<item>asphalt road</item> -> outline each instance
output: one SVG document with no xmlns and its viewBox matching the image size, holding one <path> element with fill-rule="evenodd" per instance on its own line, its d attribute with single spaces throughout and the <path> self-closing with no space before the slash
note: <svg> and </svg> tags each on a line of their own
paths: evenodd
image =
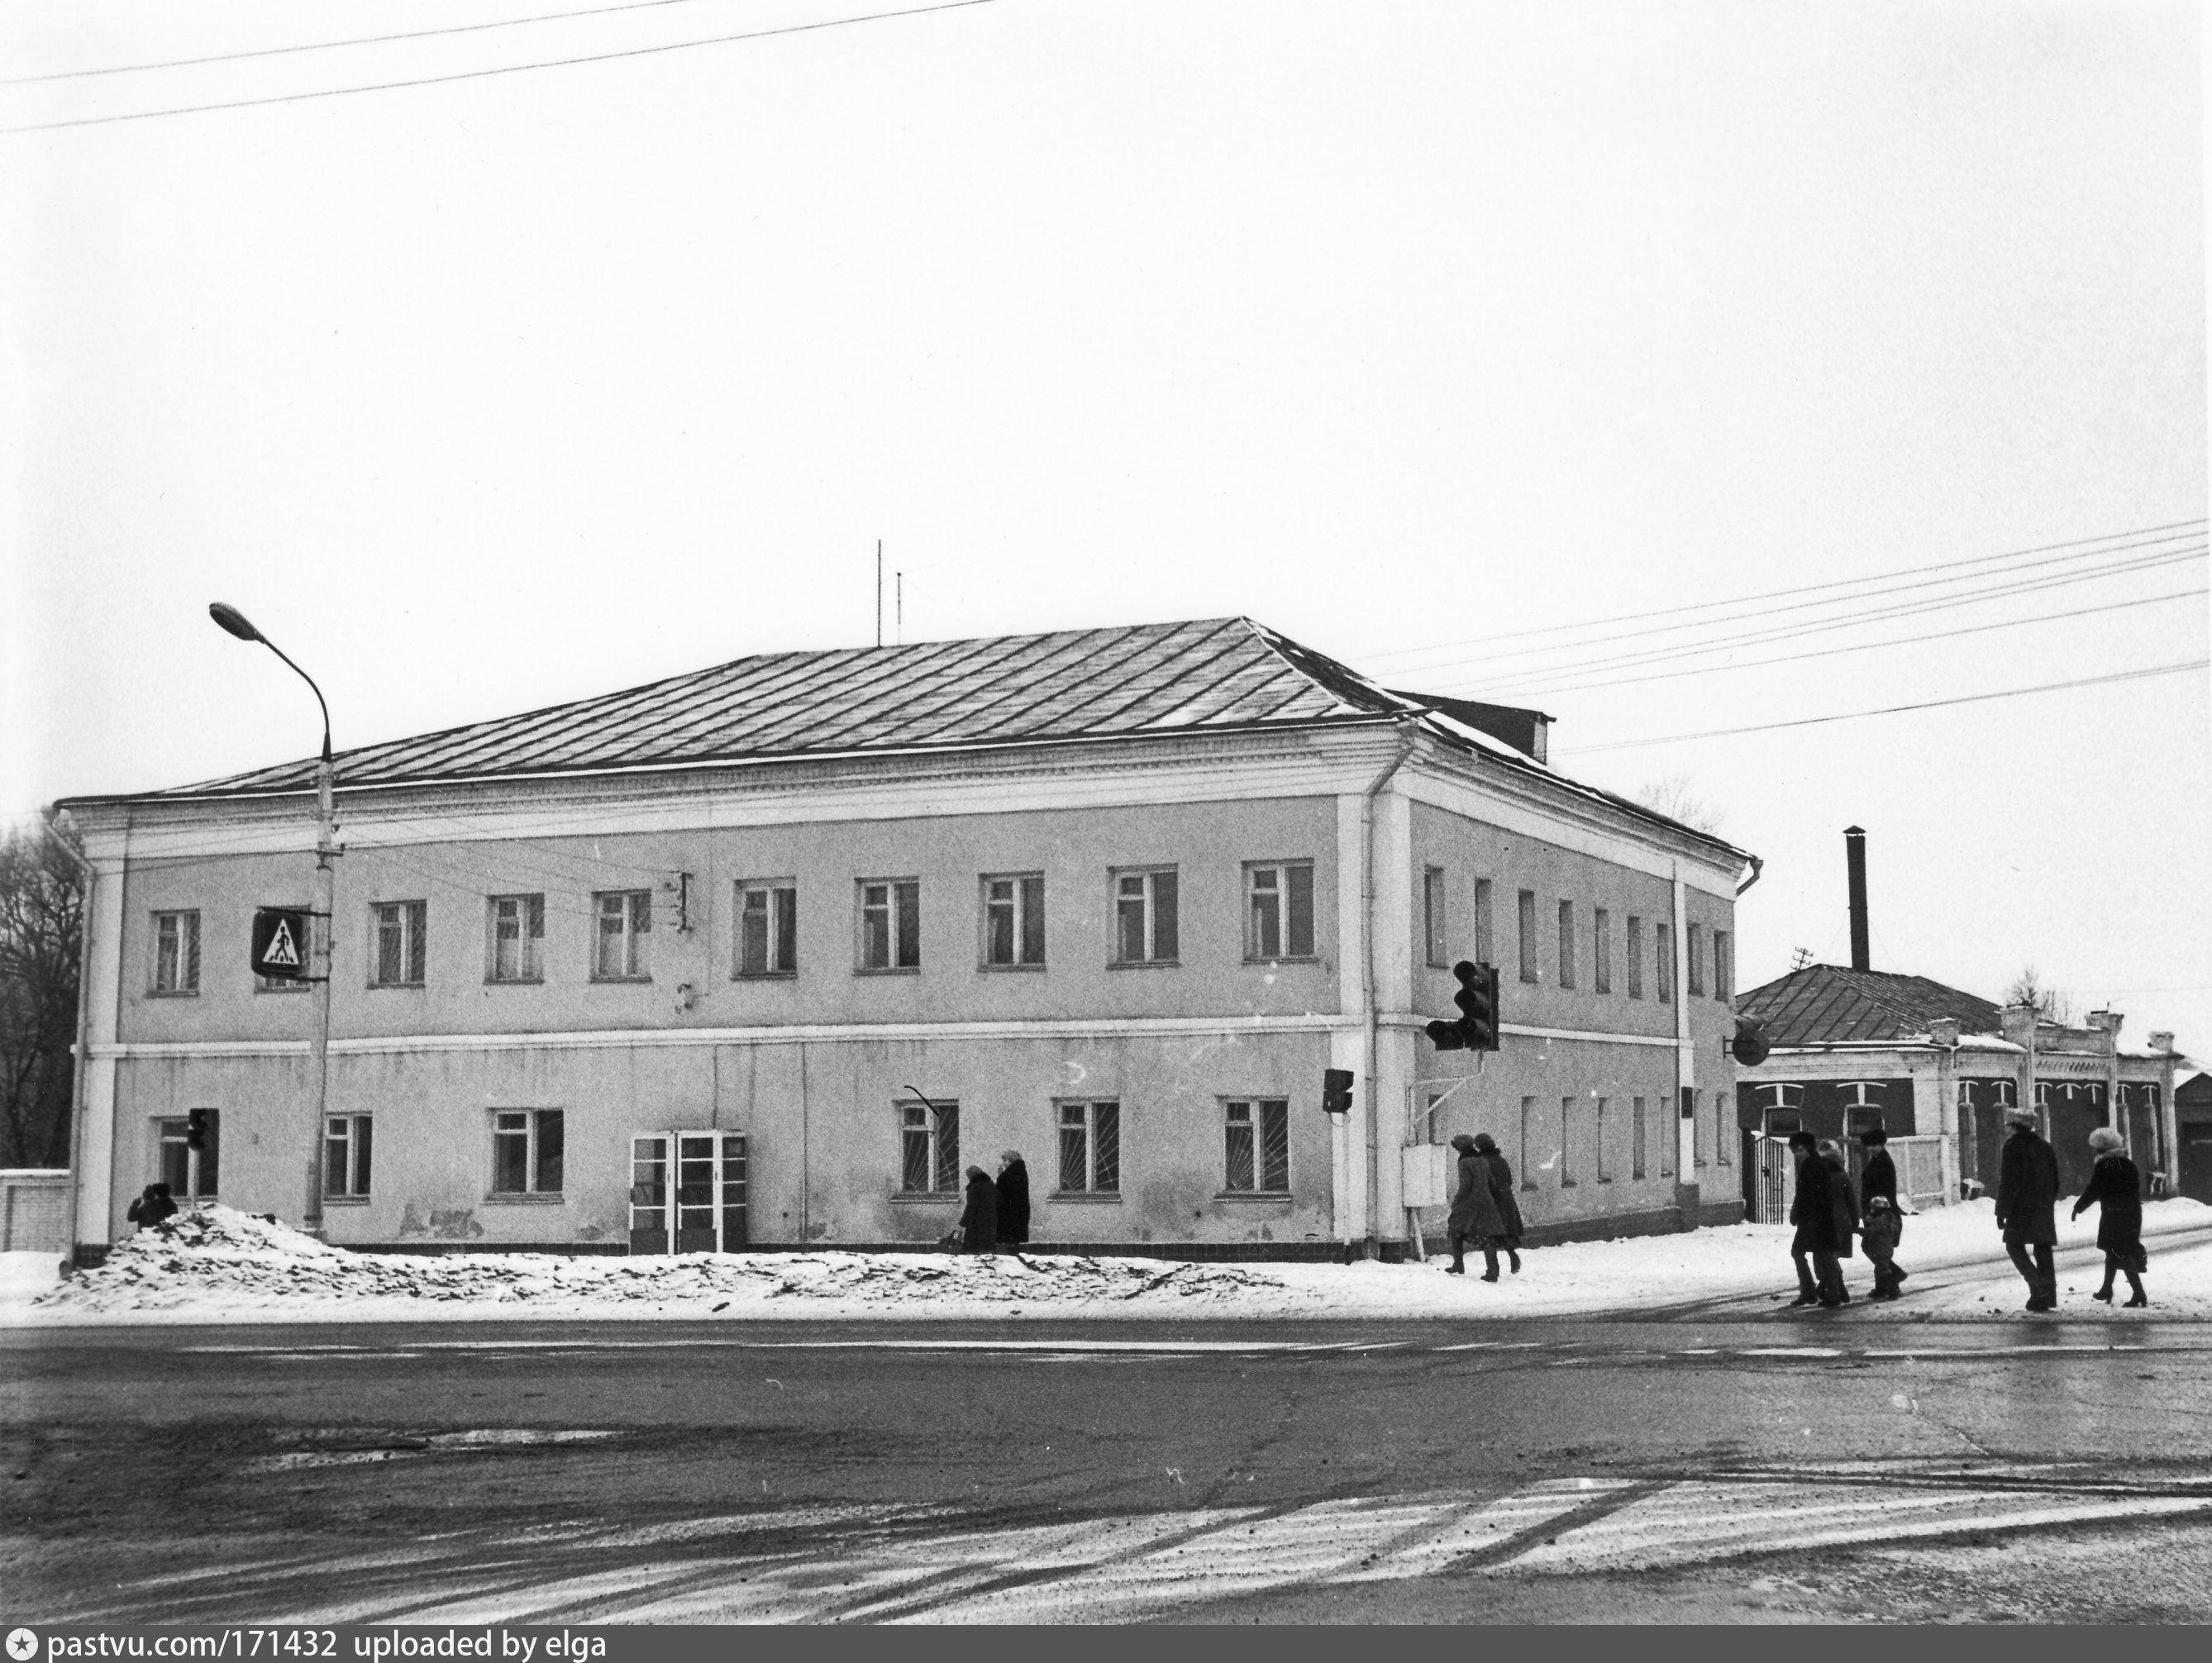
<svg viewBox="0 0 2212 1663">
<path fill-rule="evenodd" d="M 512 1324 L 14 1332 L 0 1336 L 9 1526 L 0 1545 L 0 1622 L 1304 1621 L 2212 1620 L 2212 1326 L 2121 1320 L 1917 1325 L 1751 1306 L 1662 1320 L 1374 1324 Z"/>
</svg>

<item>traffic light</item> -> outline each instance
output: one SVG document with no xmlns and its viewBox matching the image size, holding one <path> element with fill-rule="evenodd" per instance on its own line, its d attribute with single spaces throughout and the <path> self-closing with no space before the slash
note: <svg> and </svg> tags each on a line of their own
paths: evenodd
<svg viewBox="0 0 2212 1663">
<path fill-rule="evenodd" d="M 1456 1022 L 1432 1021 L 1426 1025 L 1427 1035 L 1438 1051 L 1465 1049 L 1492 1051 L 1499 1049 L 1499 980 L 1496 967 L 1462 961 L 1452 968 L 1460 986 L 1454 997 L 1462 1015 Z"/>
<path fill-rule="evenodd" d="M 1333 1115 L 1350 1113 L 1353 1106 L 1352 1092 L 1355 1077 L 1352 1071 L 1331 1068 L 1324 1071 L 1322 1104 L 1325 1113 Z"/>
<path fill-rule="evenodd" d="M 186 1120 L 186 1147 L 192 1151 L 204 1151 L 207 1147 L 207 1137 L 210 1124 L 210 1113 L 208 1109 L 197 1108 L 189 1110 Z"/>
</svg>

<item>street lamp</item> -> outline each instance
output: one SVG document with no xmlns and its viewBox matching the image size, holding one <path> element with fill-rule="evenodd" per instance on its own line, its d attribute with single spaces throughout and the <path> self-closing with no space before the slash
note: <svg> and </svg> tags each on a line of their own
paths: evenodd
<svg viewBox="0 0 2212 1663">
<path fill-rule="evenodd" d="M 317 865 L 313 916 L 320 920 L 319 927 L 310 929 L 316 944 L 310 958 L 314 974 L 310 978 L 316 1004 L 311 1053 L 313 1120 L 307 1145 L 302 1229 L 308 1234 L 319 1236 L 323 1230 L 322 1186 L 319 1158 L 327 1096 L 334 881 L 333 860 L 338 854 L 333 815 L 333 765 L 327 704 L 313 680 L 234 608 L 219 602 L 210 604 L 210 616 L 224 631 L 242 640 L 264 644 L 305 681 L 314 693 L 324 718 L 323 743 L 317 771 Z"/>
</svg>

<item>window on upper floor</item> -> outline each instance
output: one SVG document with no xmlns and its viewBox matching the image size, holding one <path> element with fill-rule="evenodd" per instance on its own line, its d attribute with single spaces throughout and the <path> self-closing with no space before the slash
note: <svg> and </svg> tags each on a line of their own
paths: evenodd
<svg viewBox="0 0 2212 1663">
<path fill-rule="evenodd" d="M 487 981 L 507 983 L 534 983 L 543 980 L 542 956 L 544 935 L 544 896 L 540 894 L 491 896 L 487 901 Z"/>
<path fill-rule="evenodd" d="M 1674 972 L 1673 932 L 1671 925 L 1662 923 L 1655 926 L 1655 992 L 1656 999 L 1663 1004 L 1674 999 Z"/>
<path fill-rule="evenodd" d="M 1730 932 L 1716 929 L 1712 933 L 1714 998 L 1725 1003 L 1732 998 L 1733 974 L 1732 938 Z"/>
<path fill-rule="evenodd" d="M 1612 950 L 1610 913 L 1605 907 L 1594 908 L 1592 974 L 1593 991 L 1600 994 L 1610 994 L 1612 985 Z"/>
<path fill-rule="evenodd" d="M 427 902 L 420 901 L 375 903 L 372 907 L 373 949 L 369 986 L 376 987 L 421 986 L 425 983 L 427 953 Z"/>
<path fill-rule="evenodd" d="M 1524 889 L 1518 891 L 1519 962 L 1519 980 L 1526 984 L 1539 981 L 1536 896 L 1534 891 Z"/>
<path fill-rule="evenodd" d="M 1641 999 L 1644 992 L 1643 964 L 1643 921 L 1638 916 L 1631 914 L 1626 920 L 1626 994 L 1631 999 Z"/>
<path fill-rule="evenodd" d="M 919 969 L 921 956 L 919 880 L 915 878 L 860 880 L 857 885 L 859 931 L 857 969 L 865 972 L 893 972 Z"/>
<path fill-rule="evenodd" d="M 1577 986 L 1577 969 L 1575 947 L 1576 931 L 1574 905 L 1571 901 L 1563 900 L 1558 903 L 1559 939 L 1559 986 L 1570 989 Z"/>
<path fill-rule="evenodd" d="M 162 995 L 196 995 L 200 990 L 200 913 L 196 910 L 155 912 L 154 915 L 154 956 L 152 992 Z"/>
<path fill-rule="evenodd" d="M 1448 932 L 1446 875 L 1443 868 L 1431 866 L 1425 869 L 1423 884 L 1425 962 L 1431 968 L 1449 968 L 1453 962 Z"/>
<path fill-rule="evenodd" d="M 1045 880 L 1041 873 L 987 874 L 981 877 L 982 939 L 981 963 L 992 968 L 1042 968 L 1046 956 L 1045 916 Z"/>
<path fill-rule="evenodd" d="M 1692 922 L 1686 926 L 1687 991 L 1692 997 L 1703 997 L 1705 984 L 1703 926 Z"/>
<path fill-rule="evenodd" d="M 1172 964 L 1179 962 L 1178 914 L 1178 873 L 1174 866 L 1136 869 L 1117 869 L 1110 874 L 1115 907 L 1115 965 Z"/>
<path fill-rule="evenodd" d="M 740 977 L 787 977 L 796 974 L 796 885 L 794 880 L 760 880 L 737 883 L 734 891 L 737 916 L 735 975 Z"/>
<path fill-rule="evenodd" d="M 648 952 L 652 928 L 652 894 L 649 889 L 595 893 L 593 897 L 594 935 L 592 980 L 602 981 L 650 980 Z"/>
<path fill-rule="evenodd" d="M 1249 962 L 1314 956 L 1313 865 L 1310 862 L 1249 863 L 1245 868 L 1248 926 L 1245 957 Z"/>
</svg>

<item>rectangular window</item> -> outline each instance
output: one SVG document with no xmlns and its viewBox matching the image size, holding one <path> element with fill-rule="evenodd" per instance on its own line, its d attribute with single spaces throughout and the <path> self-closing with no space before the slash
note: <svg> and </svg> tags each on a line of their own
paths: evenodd
<svg viewBox="0 0 2212 1663">
<path fill-rule="evenodd" d="M 1641 1180 L 1646 1176 L 1648 1158 L 1648 1100 L 1643 1096 L 1637 1096 L 1632 1099 L 1632 1179 Z"/>
<path fill-rule="evenodd" d="M 1673 932 L 1670 924 L 1661 923 L 1655 927 L 1655 985 L 1656 999 L 1662 1004 L 1671 1003 L 1674 998 L 1674 971 Z"/>
<path fill-rule="evenodd" d="M 919 879 L 861 880 L 858 886 L 860 907 L 860 969 L 866 971 L 917 970 L 921 963 Z"/>
<path fill-rule="evenodd" d="M 1313 867 L 1310 862 L 1247 865 L 1248 927 L 1246 957 L 1249 962 L 1314 956 Z"/>
<path fill-rule="evenodd" d="M 325 1126 L 323 1193 L 330 1198 L 365 1197 L 370 1193 L 373 1120 L 368 1115 L 346 1116 L 327 1116 Z"/>
<path fill-rule="evenodd" d="M 1224 1102 L 1224 1191 L 1237 1193 L 1286 1193 L 1288 1190 L 1288 1101 L 1267 1099 Z"/>
<path fill-rule="evenodd" d="M 922 1194 L 956 1193 L 962 1187 L 962 1174 L 959 1156 L 957 1102 L 939 1101 L 933 1103 L 905 1102 L 899 1106 L 901 1136 L 901 1193 Z"/>
<path fill-rule="evenodd" d="M 738 1251 L 748 1241 L 746 1138 L 744 1133 L 706 1132 L 659 1132 L 631 1138 L 631 1184 L 629 1199 L 629 1250 L 634 1255 Z"/>
<path fill-rule="evenodd" d="M 1612 982 L 1610 915 L 1607 908 L 1596 908 L 1594 912 L 1593 956 L 1592 973 L 1594 991 L 1600 994 L 1610 993 Z"/>
<path fill-rule="evenodd" d="M 1575 926 L 1573 902 L 1563 899 L 1559 904 L 1559 986 L 1572 989 L 1576 985 Z"/>
<path fill-rule="evenodd" d="M 1723 1111 L 1729 1100 L 1720 1091 L 1706 1093 L 1709 1101 L 1712 1137 L 1717 1164 L 1726 1168 L 1733 1165 L 1734 1145 L 1737 1140 L 1738 1132 L 1723 1120 Z"/>
<path fill-rule="evenodd" d="M 427 901 L 416 901 L 374 904 L 372 908 L 374 943 L 370 986 L 422 986 L 425 982 Z"/>
<path fill-rule="evenodd" d="M 647 950 L 652 924 L 652 893 L 648 890 L 595 893 L 593 899 L 595 933 L 592 979 L 595 980 L 650 980 Z"/>
<path fill-rule="evenodd" d="M 1424 925 L 1426 964 L 1433 968 L 1448 968 L 1452 962 L 1447 934 L 1447 919 L 1445 874 L 1442 868 L 1428 867 L 1424 871 Z"/>
<path fill-rule="evenodd" d="M 1115 908 L 1115 962 L 1120 964 L 1169 963 L 1178 962 L 1177 873 L 1175 868 L 1117 871 L 1112 875 Z"/>
<path fill-rule="evenodd" d="M 1638 915 L 1627 916 L 1626 927 L 1626 982 L 1627 997 L 1632 999 L 1642 999 L 1644 991 L 1643 971 L 1643 933 L 1642 920 Z"/>
<path fill-rule="evenodd" d="M 1656 1100 L 1655 1128 L 1658 1134 L 1659 1155 L 1659 1174 L 1662 1177 L 1673 1176 L 1676 1163 L 1679 1131 L 1666 1107 L 1674 1100 L 1669 1096 Z"/>
<path fill-rule="evenodd" d="M 202 1148 L 191 1149 L 191 1117 L 158 1120 L 160 1176 L 179 1204 L 214 1199 L 218 1195 L 220 1126 L 220 1111 L 210 1108 L 191 1112 L 200 1120 Z"/>
<path fill-rule="evenodd" d="M 1478 963 L 1491 964 L 1495 962 L 1492 907 L 1492 883 L 1489 878 L 1476 878 L 1474 885 L 1474 958 Z"/>
<path fill-rule="evenodd" d="M 491 1193 L 495 1195 L 558 1194 L 562 1190 L 565 1137 L 565 1111 L 556 1109 L 497 1110 L 493 1113 L 493 1156 Z"/>
<path fill-rule="evenodd" d="M 1732 998 L 1733 970 L 1731 935 L 1728 932 L 1715 930 L 1713 933 L 1714 995 L 1717 999 L 1725 1002 Z"/>
<path fill-rule="evenodd" d="M 737 917 L 737 961 L 733 974 L 741 977 L 789 976 L 796 974 L 796 886 L 791 880 L 740 883 L 735 886 Z"/>
<path fill-rule="evenodd" d="M 1571 1156 L 1573 1112 L 1577 1099 L 1570 1096 L 1562 1098 L 1559 1126 L 1559 1143 L 1558 1161 L 1562 1188 L 1576 1187 Z"/>
<path fill-rule="evenodd" d="M 1597 1180 L 1601 1184 L 1612 1182 L 1614 1175 L 1608 1163 L 1607 1144 L 1609 1099 L 1601 1096 L 1595 1100 L 1595 1172 Z"/>
<path fill-rule="evenodd" d="M 986 875 L 981 880 L 984 937 L 982 962 L 991 968 L 1042 967 L 1045 962 L 1044 879 L 1042 874 Z"/>
<path fill-rule="evenodd" d="M 1692 1124 L 1692 1141 L 1694 1165 L 1700 1169 L 1709 1162 L 1707 1128 L 1705 1118 L 1698 1114 L 1698 1092 L 1693 1088 L 1683 1088 L 1683 1095 L 1689 1105 L 1686 1117 Z"/>
<path fill-rule="evenodd" d="M 1069 1102 L 1059 1105 L 1060 1168 L 1059 1191 L 1064 1193 L 1116 1194 L 1119 1190 L 1119 1104 L 1115 1102 Z"/>
<path fill-rule="evenodd" d="M 1525 1190 L 1535 1189 L 1534 1169 L 1531 1161 L 1531 1148 L 1539 1099 L 1524 1096 L 1522 1099 L 1518 1130 L 1519 1136 L 1518 1166 L 1521 1175 L 1521 1187 Z"/>
<path fill-rule="evenodd" d="M 1518 892 L 1519 950 L 1519 977 L 1523 983 L 1535 983 L 1538 980 L 1538 945 L 1536 938 L 1536 897 L 1534 891 L 1523 889 Z"/>
<path fill-rule="evenodd" d="M 488 901 L 488 981 L 535 983 L 543 980 L 542 955 L 544 935 L 544 903 L 543 894 L 492 896 Z"/>
<path fill-rule="evenodd" d="M 155 913 L 155 958 L 153 992 L 158 994 L 197 994 L 200 985 L 200 915 L 197 910 Z"/>
<path fill-rule="evenodd" d="M 1692 997 L 1703 996 L 1705 990 L 1704 934 L 1702 926 L 1693 923 L 1686 926 L 1687 992 Z"/>
</svg>

